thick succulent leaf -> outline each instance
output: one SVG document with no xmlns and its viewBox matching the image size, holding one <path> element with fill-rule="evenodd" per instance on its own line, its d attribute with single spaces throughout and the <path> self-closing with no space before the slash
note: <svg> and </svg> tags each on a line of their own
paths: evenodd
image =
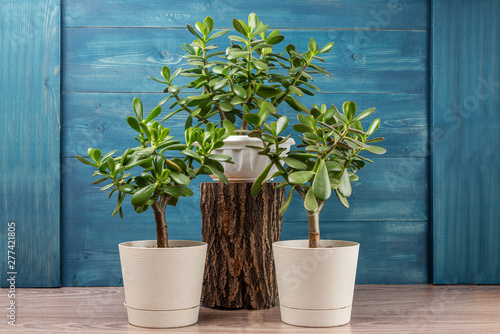
<svg viewBox="0 0 500 334">
<path fill-rule="evenodd" d="M 339 179 L 340 183 L 340 185 L 338 189 L 344 197 L 348 197 L 351 196 L 352 192 L 352 188 L 350 183 L 349 176 L 347 170 L 343 170 L 345 171 L 343 172 Z"/>
<path fill-rule="evenodd" d="M 305 197 L 304 202 L 304 206 L 309 212 L 313 212 L 314 214 L 318 208 L 318 204 L 315 196 L 312 189 L 313 188 L 309 189 Z"/>
<path fill-rule="evenodd" d="M 319 165 L 317 173 L 313 181 L 312 187 L 315 197 L 321 201 L 326 201 L 330 197 L 331 193 L 331 189 L 329 177 L 327 168 L 323 160 L 319 160 Z"/>
<path fill-rule="evenodd" d="M 314 175 L 315 173 L 311 171 L 299 171 L 290 174 L 288 179 L 291 184 L 303 184 L 310 180 Z"/>
<path fill-rule="evenodd" d="M 137 207 L 145 205 L 149 200 L 153 194 L 156 188 L 156 184 L 151 184 L 147 186 L 138 190 L 133 196 L 132 194 L 131 202 L 134 207 Z"/>
</svg>

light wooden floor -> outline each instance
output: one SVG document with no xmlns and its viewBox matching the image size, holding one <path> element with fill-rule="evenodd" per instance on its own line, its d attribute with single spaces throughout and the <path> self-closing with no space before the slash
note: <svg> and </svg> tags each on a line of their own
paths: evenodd
<svg viewBox="0 0 500 334">
<path fill-rule="evenodd" d="M 314 329 L 289 326 L 280 321 L 279 308 L 255 311 L 243 310 L 227 311 L 202 308 L 199 323 L 193 326 L 170 330 L 158 330 L 137 328 L 128 324 L 124 304 L 123 288 L 71 288 L 49 289 L 17 289 L 16 297 L 17 325 L 13 327 L 7 325 L 6 309 L 7 289 L 1 289 L 1 299 L 0 312 L 6 313 L 0 317 L 0 332 L 19 333 L 103 333 L 107 332 L 122 333 L 366 333 L 500 333 L 500 286 L 443 286 L 421 285 L 361 285 L 356 287 L 351 323 L 342 327 Z"/>
</svg>

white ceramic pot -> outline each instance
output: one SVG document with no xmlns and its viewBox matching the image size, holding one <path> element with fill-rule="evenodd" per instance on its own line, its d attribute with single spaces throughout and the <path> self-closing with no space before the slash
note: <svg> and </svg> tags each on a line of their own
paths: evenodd
<svg viewBox="0 0 500 334">
<path fill-rule="evenodd" d="M 326 240 L 321 240 L 321 248 L 308 248 L 308 240 L 276 241 L 273 246 L 279 294 L 281 317 L 282 321 L 290 325 L 310 327 L 326 327 L 344 325 L 350 321 L 359 247 L 359 243 L 346 241 Z"/>
<path fill-rule="evenodd" d="M 205 262 L 207 247 L 207 243 L 194 241 L 169 240 L 169 248 L 156 248 L 156 240 L 148 240 L 146 241 L 135 241 L 120 243 L 119 248 L 125 294 L 125 304 L 130 324 L 141 327 L 158 328 L 180 327 L 195 324 L 198 320 Z"/>
<path fill-rule="evenodd" d="M 258 154 L 258 150 L 246 146 L 262 146 L 262 142 L 259 138 L 249 137 L 246 135 L 232 135 L 224 140 L 224 146 L 221 148 L 213 151 L 214 154 L 222 154 L 231 156 L 234 164 L 222 163 L 224 170 L 224 174 L 230 182 L 254 182 L 263 170 L 270 162 L 269 158 Z M 295 142 L 293 138 L 290 138 L 281 146 L 287 149 L 281 154 L 285 154 Z M 277 171 L 277 170 L 274 166 L 269 173 L 271 174 Z M 211 175 L 212 179 L 217 180 L 219 179 L 214 175 Z"/>
</svg>

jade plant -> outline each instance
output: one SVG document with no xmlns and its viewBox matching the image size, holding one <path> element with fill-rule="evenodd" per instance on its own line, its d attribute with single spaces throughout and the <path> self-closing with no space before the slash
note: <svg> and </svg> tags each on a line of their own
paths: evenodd
<svg viewBox="0 0 500 334">
<path fill-rule="evenodd" d="M 320 92 L 319 88 L 312 84 L 313 74 L 318 73 L 330 76 L 328 72 L 315 63 L 326 61 L 318 56 L 330 52 L 334 43 L 328 43 L 320 49 L 312 37 L 305 53 L 299 53 L 293 44 L 287 45 L 281 53 L 274 50 L 275 46 L 283 41 L 284 37 L 276 30 L 269 31 L 269 26 L 259 21 L 256 13 L 250 13 L 247 22 L 233 18 L 232 23 L 234 29 L 228 37 L 227 47 L 222 48 L 213 41 L 228 33 L 227 30 L 213 32 L 214 24 L 212 17 L 206 17 L 203 22 L 197 22 L 194 28 L 187 23 L 187 29 L 196 38 L 190 43 L 184 43 L 181 47 L 186 53 L 187 69 L 179 68 L 175 70 L 165 66 L 161 71 L 162 79 L 153 79 L 166 85 L 164 92 L 170 94 L 159 102 L 160 107 L 172 98 L 174 102 L 168 107 L 172 110 L 164 120 L 182 111 L 188 112 L 185 127 L 195 127 L 208 122 L 214 117 L 219 120 L 213 122 L 218 126 L 226 127 L 231 132 L 236 130 L 235 124 L 239 126 L 239 133 L 248 132 L 248 123 L 244 116 L 260 109 L 265 100 L 273 105 L 274 116 L 279 117 L 275 108 L 283 102 L 287 103 L 294 109 L 298 111 L 305 109 L 295 96 L 314 95 L 314 91 Z M 191 82 L 181 87 L 176 84 L 178 78 L 183 76 L 190 78 Z M 187 96 L 181 95 L 181 91 L 198 92 Z"/>
<path fill-rule="evenodd" d="M 341 113 L 333 104 L 329 108 L 324 104 L 320 106 L 315 105 L 309 110 L 297 114 L 298 123 L 293 126 L 294 131 L 300 134 L 302 143 L 297 146 L 298 150 L 291 151 L 285 154 L 279 145 L 288 139 L 292 135 L 282 136 L 290 121 L 285 115 L 272 122 L 266 122 L 269 115 L 275 113 L 274 106 L 270 103 L 264 103 L 258 113 L 245 115 L 245 119 L 253 128 L 249 135 L 261 138 L 264 147 L 254 147 L 260 150 L 259 154 L 266 155 L 271 161 L 253 184 L 252 191 L 253 196 L 259 193 L 263 184 L 276 177 L 284 178 L 275 188 L 290 186 L 290 191 L 284 203 L 280 209 L 280 213 L 284 213 L 291 203 L 293 193 L 297 192 L 302 199 L 308 214 L 309 230 L 309 248 L 320 248 L 319 215 L 326 202 L 334 192 L 342 205 L 348 208 L 349 204 L 347 199 L 352 193 L 351 183 L 360 179 L 355 173 L 369 163 L 374 163 L 370 159 L 360 155 L 366 152 L 377 154 L 384 154 L 386 149 L 371 144 L 383 141 L 382 137 L 369 139 L 378 128 L 380 124 L 380 119 L 376 119 L 365 129 L 360 122 L 374 112 L 375 108 L 371 108 L 357 114 L 357 107 L 354 101 L 344 102 Z M 270 173 L 272 165 L 278 168 L 276 172 Z"/>
<path fill-rule="evenodd" d="M 92 184 L 108 183 L 99 190 L 104 191 L 109 190 L 109 199 L 116 191 L 117 197 L 117 204 L 111 216 L 118 214 L 123 218 L 122 205 L 125 199 L 129 194 L 131 203 L 137 213 L 145 212 L 151 207 L 155 217 L 157 236 L 157 247 L 168 247 L 168 234 L 165 216 L 165 211 L 168 205 L 175 206 L 180 198 L 192 196 L 193 192 L 188 186 L 192 179 L 201 174 L 216 174 L 222 182 L 229 183 L 223 172 L 223 168 L 220 162 L 231 162 L 229 156 L 212 154 L 212 151 L 223 146 L 223 141 L 230 134 L 223 128 L 216 128 L 210 121 L 206 125 L 206 130 L 201 128 L 188 128 L 185 132 L 185 144 L 169 136 L 170 130 L 154 119 L 161 113 L 162 108 L 158 106 L 151 111 L 146 118 L 143 114 L 143 106 L 140 99 L 135 98 L 132 103 L 136 115 L 127 117 L 127 124 L 139 134 L 133 138 L 139 142 L 138 147 L 128 148 L 119 156 L 113 156 L 119 151 L 115 150 L 101 156 L 100 149 L 88 148 L 89 160 L 77 155 L 76 158 L 81 162 L 96 168 L 93 177 L 101 177 Z"/>
</svg>

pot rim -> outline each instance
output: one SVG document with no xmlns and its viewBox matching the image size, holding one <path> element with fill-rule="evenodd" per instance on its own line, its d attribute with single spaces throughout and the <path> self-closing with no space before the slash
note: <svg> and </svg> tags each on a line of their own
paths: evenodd
<svg viewBox="0 0 500 334">
<path fill-rule="evenodd" d="M 259 138 L 251 137 L 247 136 L 249 135 L 230 135 L 230 136 L 223 140 L 224 144 L 224 145 L 221 149 L 233 148 L 250 149 L 252 148 L 248 148 L 244 146 L 247 144 L 251 144 L 262 143 L 260 139 Z M 287 146 L 291 146 L 295 144 L 295 140 L 293 138 L 289 138 L 282 144 L 280 145 Z"/>
<path fill-rule="evenodd" d="M 310 247 L 297 245 L 297 243 L 301 244 L 303 243 L 307 245 L 309 240 L 303 239 L 297 239 L 295 240 L 286 240 L 274 242 L 272 245 L 275 247 L 285 249 L 291 249 L 312 251 L 329 250 L 342 249 L 359 247 L 360 243 L 352 241 L 336 240 L 323 239 L 319 241 L 322 245 L 324 243 L 328 245 L 325 246 L 330 246 L 329 243 L 333 243 L 332 247 L 308 248 Z"/>
<path fill-rule="evenodd" d="M 162 248 L 154 247 L 136 246 L 132 246 L 133 243 L 142 243 L 146 244 L 151 243 L 155 243 L 156 245 L 157 240 L 133 240 L 135 241 L 130 241 L 119 243 L 118 246 L 130 249 L 133 249 L 149 251 L 180 251 L 184 249 L 189 249 L 206 247 L 207 243 L 202 241 L 184 240 L 169 240 L 169 243 L 174 243 L 174 246 L 182 246 L 180 247 L 176 247 Z"/>
</svg>

